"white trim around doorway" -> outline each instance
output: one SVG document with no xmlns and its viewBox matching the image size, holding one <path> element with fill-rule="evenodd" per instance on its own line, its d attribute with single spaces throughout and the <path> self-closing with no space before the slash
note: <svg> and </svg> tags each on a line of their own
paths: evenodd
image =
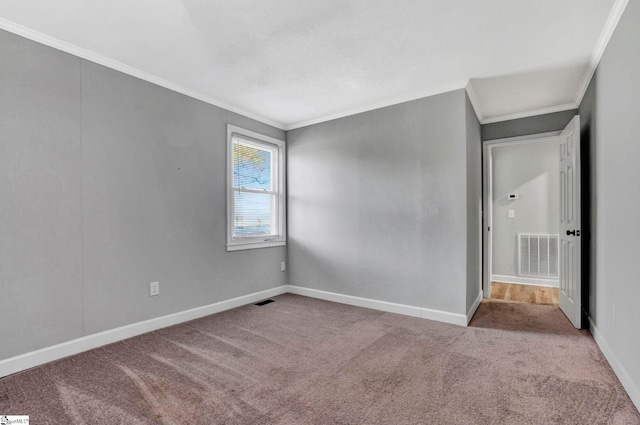
<svg viewBox="0 0 640 425">
<path fill-rule="evenodd" d="M 559 131 L 530 135 L 482 141 L 482 148 L 483 198 L 482 248 L 483 252 L 482 278 L 484 298 L 491 298 L 491 282 L 493 277 L 492 268 L 492 235 L 489 229 L 493 226 L 492 195 L 492 149 L 496 147 L 510 146 L 531 143 L 546 142 L 557 138 L 562 133 Z"/>
</svg>

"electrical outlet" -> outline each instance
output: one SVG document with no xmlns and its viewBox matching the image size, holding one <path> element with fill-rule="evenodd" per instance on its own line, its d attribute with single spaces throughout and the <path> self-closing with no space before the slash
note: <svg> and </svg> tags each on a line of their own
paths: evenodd
<svg viewBox="0 0 640 425">
<path fill-rule="evenodd" d="M 150 285 L 150 296 L 154 296 L 159 295 L 159 282 L 151 282 Z"/>
<path fill-rule="evenodd" d="M 286 271 L 286 263 L 287 262 L 283 261 L 281 263 L 281 271 L 284 271 L 282 272 Z"/>
</svg>

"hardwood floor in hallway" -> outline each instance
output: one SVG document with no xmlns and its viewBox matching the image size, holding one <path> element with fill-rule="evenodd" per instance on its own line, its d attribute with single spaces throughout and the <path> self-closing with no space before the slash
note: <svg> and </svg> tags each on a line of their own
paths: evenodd
<svg viewBox="0 0 640 425">
<path fill-rule="evenodd" d="M 559 301 L 558 294 L 558 288 L 546 287 L 529 285 L 515 284 L 499 282 L 491 282 L 491 299 L 535 304 L 554 305 L 558 305 Z"/>
</svg>

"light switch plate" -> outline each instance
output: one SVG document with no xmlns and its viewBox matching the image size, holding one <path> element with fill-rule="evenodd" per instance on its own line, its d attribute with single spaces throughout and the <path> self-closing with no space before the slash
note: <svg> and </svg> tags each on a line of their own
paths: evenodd
<svg viewBox="0 0 640 425">
<path fill-rule="evenodd" d="M 508 218 L 515 218 L 515 210 L 510 210 L 512 209 L 508 210 Z"/>
<path fill-rule="evenodd" d="M 159 282 L 151 282 L 150 285 L 150 296 L 154 296 L 159 295 Z"/>
</svg>

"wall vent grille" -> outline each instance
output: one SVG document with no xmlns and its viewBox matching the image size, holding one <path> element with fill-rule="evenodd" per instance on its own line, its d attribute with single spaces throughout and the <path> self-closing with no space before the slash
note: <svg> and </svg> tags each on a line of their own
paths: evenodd
<svg viewBox="0 0 640 425">
<path fill-rule="evenodd" d="M 518 267 L 520 276 L 548 278 L 558 278 L 559 274 L 559 235 L 555 234 L 542 234 L 518 233 Z"/>
</svg>

